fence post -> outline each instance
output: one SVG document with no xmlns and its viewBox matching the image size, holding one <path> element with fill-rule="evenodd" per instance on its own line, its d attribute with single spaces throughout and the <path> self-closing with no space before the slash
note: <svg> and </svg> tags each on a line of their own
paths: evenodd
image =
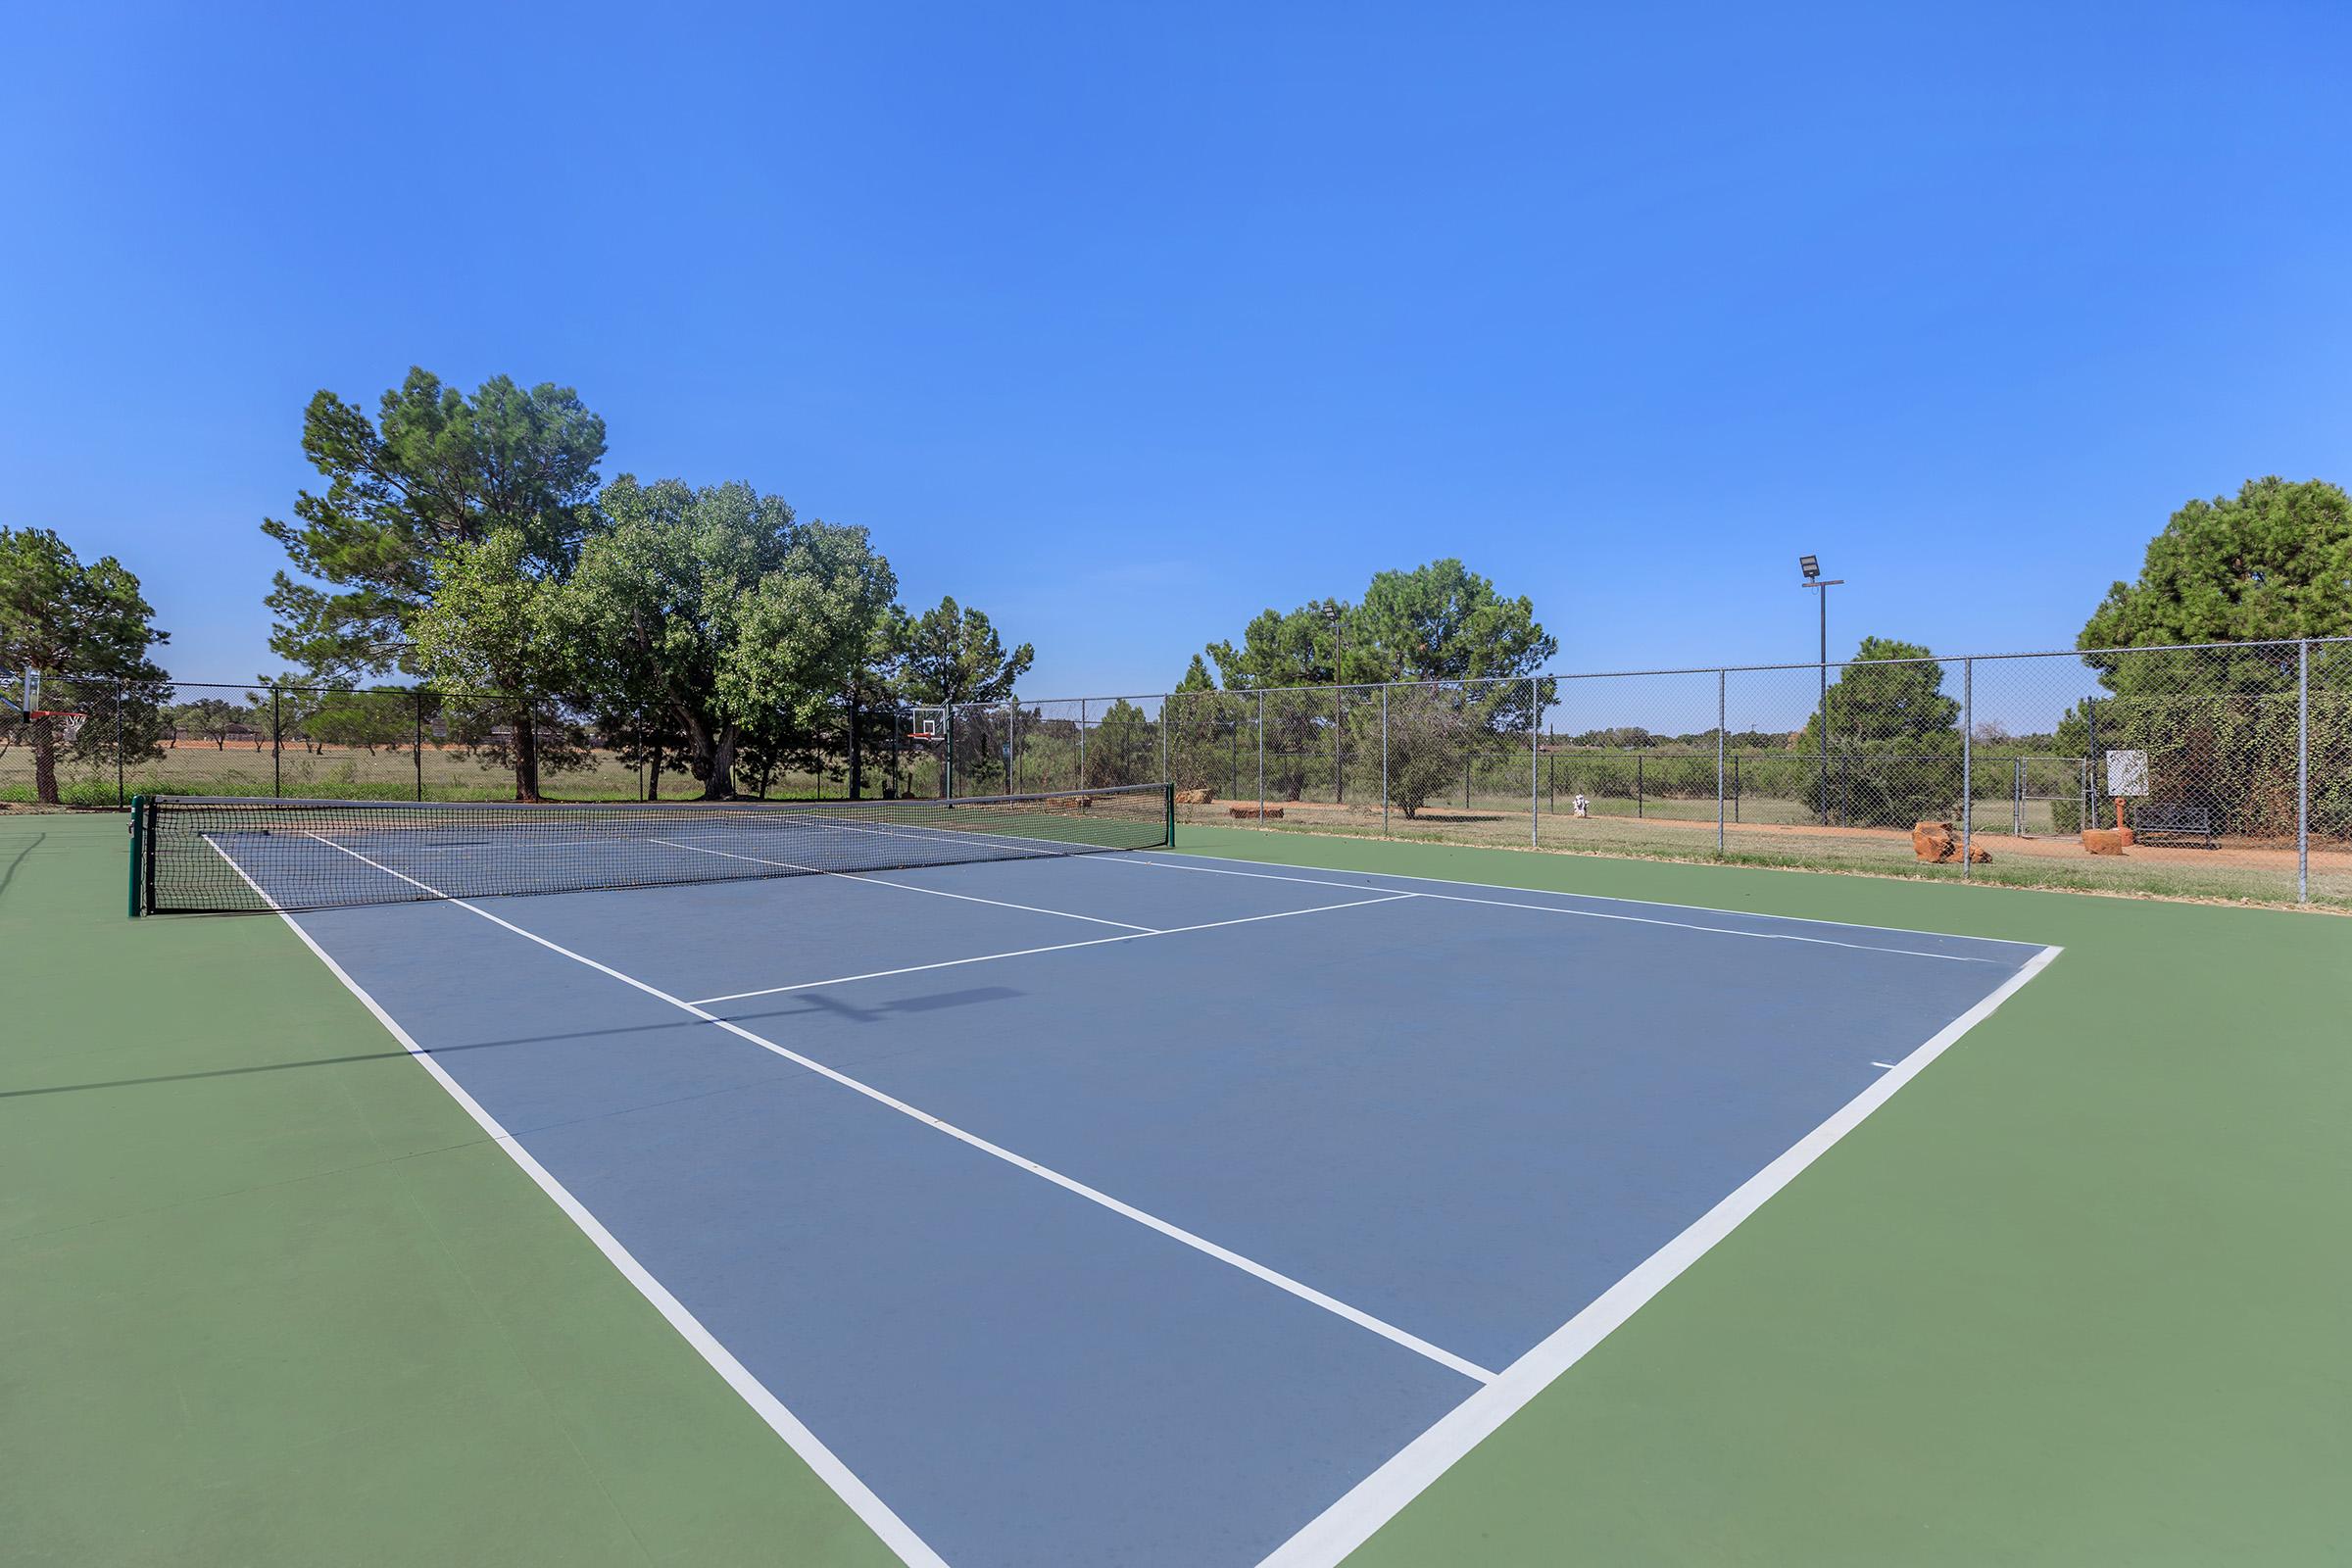
<svg viewBox="0 0 2352 1568">
<path fill-rule="evenodd" d="M 1007 697 L 1007 732 L 1004 757 L 1004 793 L 1019 794 L 1017 767 L 1017 697 Z"/>
<path fill-rule="evenodd" d="M 1539 786 L 1540 770 L 1539 729 L 1541 710 L 1540 685 L 1536 678 L 1530 677 L 1531 708 L 1530 732 L 1530 785 L 1531 848 L 1539 847 L 1540 792 Z"/>
<path fill-rule="evenodd" d="M 1345 806 L 1344 768 L 1345 764 L 1345 686 L 1339 684 L 1340 669 L 1335 656 L 1334 712 L 1334 806 Z"/>
<path fill-rule="evenodd" d="M 956 736 L 954 703 L 943 704 L 944 742 L 943 759 L 943 799 L 953 802 L 954 798 Z"/>
<path fill-rule="evenodd" d="M 1727 695 L 1728 671 L 1718 669 L 1718 752 L 1716 760 L 1718 850 L 1719 857 L 1724 853 L 1726 845 L 1725 819 L 1726 800 L 1725 762 L 1727 750 L 1726 737 L 1728 708 Z"/>
<path fill-rule="evenodd" d="M 416 782 L 415 799 L 422 802 L 422 780 L 421 748 L 423 733 L 423 717 L 424 696 L 422 689 L 414 692 L 414 740 L 413 755 Z"/>
<path fill-rule="evenodd" d="M 1962 815 L 1962 867 L 1964 880 L 1971 876 L 1971 853 L 1973 839 L 1973 659 L 1964 660 Z"/>
<path fill-rule="evenodd" d="M 1642 819 L 1644 815 L 1644 772 L 1642 756 L 1637 751 L 1636 758 L 1636 788 L 1635 793 L 1637 808 L 1637 818 Z"/>
<path fill-rule="evenodd" d="M 281 755 L 282 747 L 279 689 L 273 685 L 270 689 L 272 773 L 272 798 L 282 798 L 282 773 Z"/>
<path fill-rule="evenodd" d="M 1169 760 L 1170 750 L 1169 732 L 1171 696 L 1163 694 L 1159 708 L 1158 735 L 1162 782 L 1173 783 Z"/>
<path fill-rule="evenodd" d="M 1264 758 L 1265 731 L 1264 716 L 1264 693 L 1261 688 L 1257 694 L 1257 786 L 1258 808 L 1257 818 L 1261 826 L 1265 818 L 1265 780 Z"/>
<path fill-rule="evenodd" d="M 2297 826 L 2298 903 L 2309 903 L 2308 867 L 2309 749 L 2309 639 L 2302 639 L 2298 647 Z"/>
<path fill-rule="evenodd" d="M 1383 683 L 1381 689 L 1381 793 L 1382 832 L 1385 837 L 1389 829 L 1389 686 Z"/>
<path fill-rule="evenodd" d="M 116 755 L 118 782 L 118 809 L 125 805 L 122 710 L 125 699 L 125 689 L 122 682 L 118 681 L 115 688 L 114 705 L 114 748 Z"/>
<path fill-rule="evenodd" d="M 1078 781 L 1076 786 L 1081 793 L 1087 788 L 1086 748 L 1086 730 L 1088 710 L 1088 700 L 1081 698 L 1080 703 L 1081 710 L 1077 734 Z"/>
</svg>

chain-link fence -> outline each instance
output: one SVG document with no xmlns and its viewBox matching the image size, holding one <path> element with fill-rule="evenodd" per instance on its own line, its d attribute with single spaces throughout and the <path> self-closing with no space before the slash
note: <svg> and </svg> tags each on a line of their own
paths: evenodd
<svg viewBox="0 0 2352 1568">
<path fill-rule="evenodd" d="M 1014 771 L 1020 788 L 1056 789 L 1132 779 L 1135 755 L 1156 748 L 1185 820 L 1443 841 L 1887 872 L 2101 891 L 2352 906 L 2352 640 L 2331 640 L 1362 686 L 1212 691 L 1011 705 L 991 711 L 1022 739 Z M 976 772 L 959 770 L 957 787 L 981 793 Z"/>
<path fill-rule="evenodd" d="M 546 797 L 572 800 L 679 800 L 704 794 L 690 739 L 679 726 L 639 713 L 599 713 L 555 701 L 404 688 L 361 689 L 257 683 L 124 682 L 110 677 L 43 674 L 38 714 L 0 726 L 0 802 L 119 808 L 135 794 L 464 801 L 512 799 L 517 792 L 517 763 L 524 760 Z M 860 708 L 855 725 L 846 707 L 826 724 L 799 731 L 782 723 L 739 736 L 730 772 L 735 791 L 764 799 L 945 794 L 943 751 L 914 739 L 901 710 Z"/>
<path fill-rule="evenodd" d="M 2352 906 L 2352 638 L 2188 647 L 1317 688 L 1252 689 L 952 706 L 929 736 L 903 710 L 847 707 L 815 726 L 747 732 L 732 761 L 738 791 L 778 798 L 1053 793 L 1173 780 L 1184 819 L 1307 831 L 1944 876 L 2029 885 Z M 493 695 L 256 685 L 158 684 L 46 675 L 41 715 L 0 731 L 0 800 L 117 807 L 137 793 L 468 800 L 513 797 L 518 754 L 535 759 L 543 793 L 567 799 L 678 799 L 704 793 L 687 735 L 662 722 Z"/>
</svg>

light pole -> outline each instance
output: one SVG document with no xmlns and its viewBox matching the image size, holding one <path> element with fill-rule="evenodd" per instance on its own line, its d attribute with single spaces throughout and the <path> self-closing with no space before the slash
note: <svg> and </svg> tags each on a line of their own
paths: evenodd
<svg viewBox="0 0 2352 1568">
<path fill-rule="evenodd" d="M 1830 790 L 1829 786 L 1830 717 L 1827 703 L 1827 610 L 1828 588 L 1842 584 L 1843 579 L 1823 579 L 1817 557 L 1808 554 L 1800 556 L 1799 564 L 1805 580 L 1802 586 L 1820 591 L 1819 608 L 1820 641 L 1819 645 L 1820 704 L 1818 710 L 1821 738 L 1821 824 L 1826 827 L 1829 822 Z"/>
</svg>

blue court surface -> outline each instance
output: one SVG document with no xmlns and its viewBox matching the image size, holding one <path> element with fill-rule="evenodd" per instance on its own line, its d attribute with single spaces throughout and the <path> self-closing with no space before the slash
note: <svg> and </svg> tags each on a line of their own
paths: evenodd
<svg viewBox="0 0 2352 1568">
<path fill-rule="evenodd" d="M 2043 964 L 2054 949 L 1153 852 L 667 888 L 332 909 L 288 918 L 754 1407 L 907 1562 L 966 1565 L 1334 1563 Z"/>
</svg>

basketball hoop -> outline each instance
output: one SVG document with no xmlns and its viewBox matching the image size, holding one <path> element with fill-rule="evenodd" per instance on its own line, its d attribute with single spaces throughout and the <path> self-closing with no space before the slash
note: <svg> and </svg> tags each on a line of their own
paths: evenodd
<svg viewBox="0 0 2352 1568">
<path fill-rule="evenodd" d="M 26 728 L 43 720 L 49 721 L 52 736 L 55 743 L 62 746 L 72 746 L 89 715 L 84 711 L 35 710 L 24 715 Z"/>
</svg>

